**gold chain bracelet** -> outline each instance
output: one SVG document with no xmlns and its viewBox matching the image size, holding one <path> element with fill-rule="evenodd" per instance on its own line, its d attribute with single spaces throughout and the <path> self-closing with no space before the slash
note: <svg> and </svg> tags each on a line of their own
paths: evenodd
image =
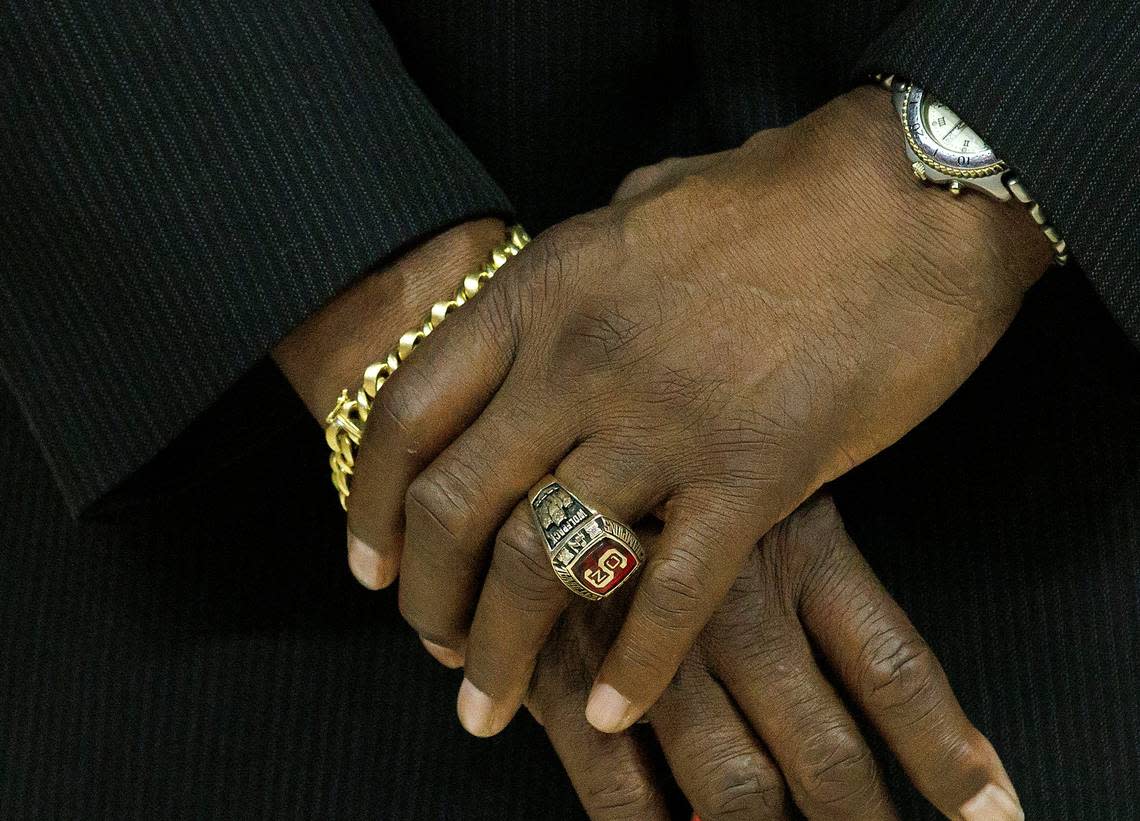
<svg viewBox="0 0 1140 821">
<path fill-rule="evenodd" d="M 452 298 L 434 303 L 420 325 L 404 333 L 395 347 L 382 359 L 373 363 L 365 370 L 361 387 L 352 396 L 347 389 L 341 392 L 333 409 L 326 418 L 325 438 L 332 452 L 329 458 L 332 482 L 338 493 L 341 505 L 346 511 L 356 451 L 361 442 L 370 410 L 379 390 L 418 345 L 440 325 L 449 313 L 472 299 L 506 262 L 521 251 L 531 241 L 524 229 L 517 225 L 509 230 L 505 241 L 491 252 L 490 259 L 477 271 L 464 277 Z"/>
</svg>

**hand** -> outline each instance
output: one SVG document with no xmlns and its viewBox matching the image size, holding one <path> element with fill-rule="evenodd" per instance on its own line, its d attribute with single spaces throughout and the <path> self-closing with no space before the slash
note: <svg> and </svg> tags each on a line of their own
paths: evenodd
<svg viewBox="0 0 1140 821">
<path fill-rule="evenodd" d="M 701 160 L 699 169 L 657 187 L 549 230 L 501 271 L 493 284 L 430 339 L 382 390 L 357 462 L 348 526 L 355 535 L 389 558 L 402 551 L 401 610 L 423 638 L 465 659 L 468 684 L 487 695 L 487 709 L 464 720 L 483 734 L 505 726 L 526 690 L 536 654 L 571 596 L 555 579 L 522 497 L 544 474 L 551 472 L 580 495 L 632 523 L 659 509 L 666 525 L 639 578 L 629 614 L 597 677 L 587 716 L 600 729 L 617 732 L 633 723 L 659 696 L 758 539 L 820 486 L 886 447 L 928 415 L 969 375 L 1012 320 L 1025 290 L 1049 263 L 1049 247 L 1023 212 L 972 194 L 957 198 L 916 185 L 902 162 L 897 124 L 882 93 L 859 88 L 789 128 L 762 132 L 740 148 Z"/>
<path fill-rule="evenodd" d="M 834 506 L 827 498 L 813 498 L 772 531 L 746 558 L 744 569 L 648 717 L 672 772 L 702 820 L 789 818 L 792 803 L 808 818 L 893 818 L 895 814 L 875 760 L 845 702 L 853 703 L 882 737 L 919 790 L 946 816 L 967 821 L 1023 818 L 1014 790 L 993 747 L 965 717 L 935 656 L 880 584 L 849 538 Z M 620 594 L 599 604 L 577 604 L 568 610 L 540 655 L 526 704 L 544 725 L 590 815 L 596 819 L 664 819 L 662 775 L 647 764 L 653 760 L 652 742 L 636 727 L 622 734 L 602 734 L 592 729 L 581 717 L 588 691 L 609 639 L 618 630 L 628 598 Z M 838 694 L 815 655 L 834 673 Z M 459 699 L 479 697 L 466 690 Z"/>
</svg>

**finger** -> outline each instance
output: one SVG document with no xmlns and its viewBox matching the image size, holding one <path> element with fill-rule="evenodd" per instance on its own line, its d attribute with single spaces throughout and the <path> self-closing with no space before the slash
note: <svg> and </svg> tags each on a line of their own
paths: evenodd
<svg viewBox="0 0 1140 821">
<path fill-rule="evenodd" d="M 561 412 L 521 384 L 529 384 L 524 375 L 511 374 L 480 416 L 411 483 L 405 499 L 406 533 L 401 567 L 400 608 L 406 620 L 424 638 L 462 652 L 491 554 L 496 531 L 532 485 L 552 469 L 573 443 L 575 426 L 570 419 L 558 419 Z"/>
<path fill-rule="evenodd" d="M 491 566 L 465 647 L 465 676 L 460 689 L 457 706 L 460 722 L 469 733 L 481 737 L 495 735 L 507 725 L 521 704 L 531 677 L 536 655 L 554 625 L 573 595 L 556 578 L 550 568 L 545 545 L 531 521 L 530 505 L 524 501 L 518 505 L 498 534 Z"/>
<path fill-rule="evenodd" d="M 816 646 L 820 648 L 850 693 L 894 753 L 917 788 L 948 817 L 1007 819 L 1024 817 L 1014 789 L 993 746 L 967 719 L 937 658 L 874 575 L 847 534 L 831 501 L 820 499 L 786 538 L 830 544 L 827 560 L 833 571 L 805 588 L 801 601 L 801 618 Z"/>
<path fill-rule="evenodd" d="M 655 766 L 652 739 L 638 727 L 632 733 L 604 734 L 597 732 L 582 719 L 585 689 L 581 681 L 581 661 L 575 652 L 566 665 L 559 662 L 557 651 L 548 647 L 544 652 L 525 704 L 541 721 L 589 817 L 595 821 L 667 821 L 670 817 L 665 800 L 667 790 L 666 777 L 659 766 Z"/>
<path fill-rule="evenodd" d="M 675 778 L 702 821 L 780 819 L 789 817 L 785 786 L 778 769 L 720 684 L 715 681 L 701 663 L 690 656 L 681 666 L 676 677 L 647 715 Z"/>
<path fill-rule="evenodd" d="M 464 309 L 450 313 L 446 321 L 416 347 L 408 359 L 384 384 L 372 404 L 365 435 L 356 458 L 348 507 L 349 563 L 360 582 L 370 588 L 386 587 L 396 577 L 403 538 L 403 509 L 406 490 L 413 479 L 486 405 L 508 372 L 513 356 L 515 337 L 504 288 L 485 287 Z M 500 269 L 495 280 L 509 279 L 514 259 Z"/>
<path fill-rule="evenodd" d="M 546 543 L 537 526 L 530 503 L 522 502 L 499 531 L 492 561 L 485 581 L 467 643 L 464 688 L 467 697 L 460 700 L 462 724 L 476 735 L 487 735 L 499 732 L 518 708 L 530 679 L 536 658 L 558 616 L 574 596 L 553 573 Z M 658 490 L 646 471 L 600 444 L 585 444 L 569 454 L 558 467 L 557 479 L 588 505 L 598 506 L 621 521 L 631 521 L 655 504 Z"/>
<path fill-rule="evenodd" d="M 669 518 L 641 577 L 635 581 L 637 586 L 627 618 L 600 671 L 587 705 L 587 720 L 604 732 L 620 732 L 640 718 L 668 684 L 697 636 L 728 589 L 744 556 L 755 546 L 751 536 L 742 535 L 716 512 L 716 503 L 676 497 L 669 502 Z"/>
<path fill-rule="evenodd" d="M 887 819 L 896 817 L 877 764 L 851 715 L 815 663 L 810 646 L 794 613 L 772 606 L 770 597 L 778 595 L 774 582 L 760 588 L 760 594 L 730 598 L 709 628 L 717 643 L 716 652 L 709 655 L 711 670 L 725 685 L 778 764 L 797 806 L 808 818 L 860 818 Z"/>
</svg>

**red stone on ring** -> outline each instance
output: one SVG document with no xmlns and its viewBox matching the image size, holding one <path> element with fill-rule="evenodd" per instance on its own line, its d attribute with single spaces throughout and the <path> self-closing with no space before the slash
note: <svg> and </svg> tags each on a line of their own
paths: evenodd
<svg viewBox="0 0 1140 821">
<path fill-rule="evenodd" d="M 586 589 L 601 596 L 605 595 L 616 587 L 638 567 L 638 558 L 627 546 L 608 538 L 603 538 L 576 561 L 570 570 L 574 576 Z"/>
</svg>

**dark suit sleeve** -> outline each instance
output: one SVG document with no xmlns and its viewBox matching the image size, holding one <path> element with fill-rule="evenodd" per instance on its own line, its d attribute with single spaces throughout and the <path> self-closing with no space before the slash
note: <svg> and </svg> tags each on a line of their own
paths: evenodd
<svg viewBox="0 0 1140 821">
<path fill-rule="evenodd" d="M 1040 201 L 1068 241 L 1073 256 L 1134 343 L 1140 344 L 1140 90 L 1140 3 L 1128 0 L 915 0 L 895 19 L 863 56 L 859 73 L 895 73 L 929 89 L 966 120 L 1024 177 L 1032 194 Z"/>
<path fill-rule="evenodd" d="M 149 459 L 293 327 L 377 261 L 454 223 L 509 209 L 502 193 L 420 94 L 402 68 L 392 42 L 365 0 L 211 0 L 191 3 L 66 0 L 0 0 L 0 370 L 19 402 L 73 511 L 83 508 Z"/>
</svg>

